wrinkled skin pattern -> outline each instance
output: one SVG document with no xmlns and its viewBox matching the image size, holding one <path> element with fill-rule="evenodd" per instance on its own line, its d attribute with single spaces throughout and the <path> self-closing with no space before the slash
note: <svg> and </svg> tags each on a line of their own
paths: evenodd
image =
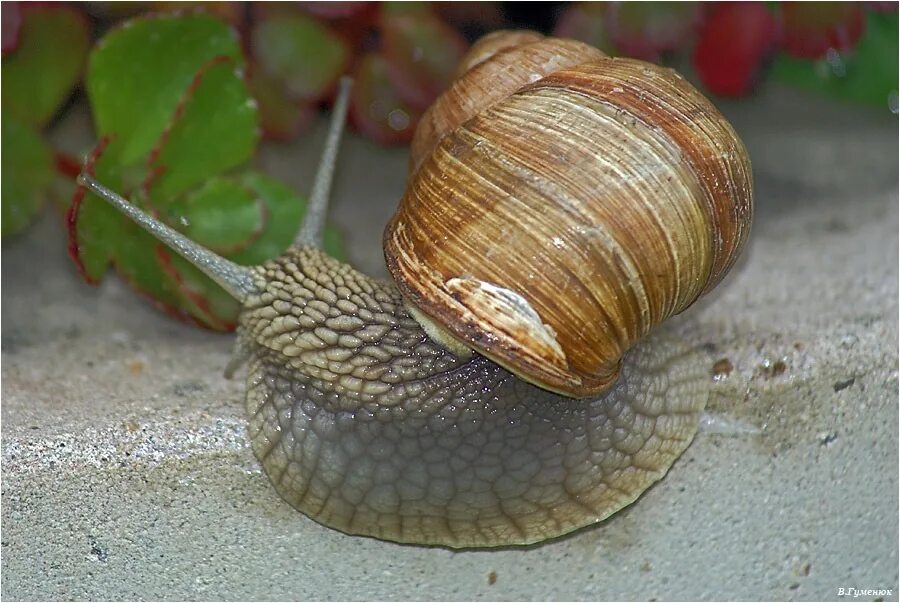
<svg viewBox="0 0 900 603">
<path fill-rule="evenodd" d="M 462 547 L 525 544 L 547 539 L 599 521 L 627 505 L 663 475 L 691 441 L 708 394 L 708 378 L 696 353 L 662 333 L 648 339 L 626 356 L 621 377 L 613 389 L 596 399 L 573 401 L 525 383 L 480 355 L 462 361 L 432 341 L 407 313 L 394 286 L 367 277 L 311 248 L 294 248 L 257 269 L 258 294 L 247 299 L 241 318 L 238 349 L 249 358 L 246 405 L 253 450 L 282 498 L 314 520 L 346 532 L 402 542 Z"/>
</svg>

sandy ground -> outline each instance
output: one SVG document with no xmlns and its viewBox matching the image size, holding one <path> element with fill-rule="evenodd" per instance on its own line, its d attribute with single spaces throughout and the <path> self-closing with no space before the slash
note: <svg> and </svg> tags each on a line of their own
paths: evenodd
<svg viewBox="0 0 900 603">
<path fill-rule="evenodd" d="M 719 289 L 689 312 L 698 324 L 692 342 L 711 351 L 710 366 L 732 364 L 731 374 L 717 382 L 703 430 L 666 478 L 629 508 L 599 525 L 542 545 L 521 549 L 455 552 L 351 537 L 318 525 L 281 502 L 246 445 L 241 382 L 222 378 L 232 337 L 197 331 L 159 314 L 112 276 L 97 288 L 81 283 L 66 255 L 63 228 L 50 213 L 26 235 L 2 244 L 2 594 L 3 599 L 774 599 L 839 599 L 839 588 L 893 589 L 885 600 L 898 599 L 898 413 L 897 118 L 884 111 L 854 109 L 774 89 L 753 101 L 724 107 L 750 149 L 756 175 L 757 214 L 749 250 Z M 380 231 L 403 187 L 405 151 L 386 151 L 353 137 L 345 144 L 333 215 L 349 239 L 352 261 L 363 270 L 381 273 Z M 268 147 L 261 158 L 262 166 L 306 191 L 324 129 L 321 124 L 296 147 Z M 56 136 L 71 143 L 89 136 L 82 112 L 59 126 Z"/>
</svg>

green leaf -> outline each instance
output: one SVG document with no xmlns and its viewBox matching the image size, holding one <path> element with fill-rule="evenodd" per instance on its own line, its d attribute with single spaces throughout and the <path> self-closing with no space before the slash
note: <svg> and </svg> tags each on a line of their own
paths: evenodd
<svg viewBox="0 0 900 603">
<path fill-rule="evenodd" d="M 120 162 L 129 164 L 139 160 L 153 148 L 172 119 L 173 114 L 202 68 L 218 56 L 231 58 L 238 67 L 243 61 L 235 33 L 224 23 L 209 15 L 196 13 L 187 15 L 162 15 L 131 20 L 108 33 L 98 44 L 91 54 L 87 78 L 87 89 L 99 135 L 114 134 L 123 141 L 120 151 Z"/>
<path fill-rule="evenodd" d="M 252 33 L 252 47 L 254 56 L 269 75 L 283 81 L 288 95 L 295 100 L 316 100 L 324 95 L 345 69 L 349 56 L 349 52 L 344 42 L 333 32 L 313 18 L 299 11 L 277 8 L 254 25 Z"/>
<path fill-rule="evenodd" d="M 185 102 L 175 110 L 174 121 L 164 134 L 160 145 L 152 156 L 151 172 L 160 174 L 152 183 L 151 196 L 154 201 L 171 199 L 223 171 L 242 164 L 251 158 L 258 140 L 256 103 L 251 99 L 246 85 L 231 59 L 219 58 L 209 63 L 197 74 L 188 90 Z M 154 206 L 163 207 L 165 202 L 158 202 Z"/>
<path fill-rule="evenodd" d="M 255 172 L 230 172 L 250 160 L 258 140 L 258 112 L 239 69 L 242 63 L 234 55 L 239 51 L 227 27 L 203 15 L 137 19 L 101 40 L 90 64 L 88 80 L 98 128 L 110 143 L 102 143 L 86 167 L 103 183 L 201 244 L 238 263 L 259 264 L 281 253 L 291 243 L 298 228 L 305 203 L 286 186 Z M 98 281 L 111 263 L 127 282 L 171 315 L 215 329 L 234 329 L 240 305 L 208 277 L 90 193 L 70 211 L 72 254 L 87 279 Z M 335 232 L 326 231 L 327 248 L 340 254 Z M 215 53 L 195 41 L 211 39 L 217 47 Z M 169 47 L 177 47 L 180 57 L 175 61 Z M 141 125 L 147 115 L 150 126 Z"/>
<path fill-rule="evenodd" d="M 249 171 L 234 177 L 215 179 L 170 208 L 171 224 L 180 225 L 184 234 L 240 264 L 257 265 L 281 254 L 293 241 L 305 211 L 306 201 L 287 186 L 258 172 Z M 172 270 L 166 270 L 170 284 L 182 294 L 181 306 L 212 328 L 226 329 L 233 327 L 237 320 L 239 305 L 219 287 L 194 267 L 173 253 L 168 253 Z M 345 258 L 340 235 L 333 227 L 326 227 L 324 249 L 339 260 Z"/>
<path fill-rule="evenodd" d="M 24 8 L 18 47 L 2 59 L 2 103 L 5 118 L 11 112 L 24 122 L 34 126 L 43 126 L 49 121 L 69 95 L 80 77 L 89 45 L 89 34 L 86 19 L 74 9 L 62 6 L 29 6 Z"/>
<path fill-rule="evenodd" d="M 118 216 L 120 239 L 116 242 L 114 262 L 119 273 L 133 288 L 150 297 L 165 308 L 170 313 L 182 313 L 183 297 L 160 261 L 161 256 L 168 253 L 168 249 L 147 233 L 123 217 Z M 104 203 L 98 199 L 97 203 Z"/>
<path fill-rule="evenodd" d="M 261 173 L 251 170 L 233 177 L 213 179 L 200 189 L 171 206 L 168 222 L 177 225 L 181 231 L 195 241 L 242 265 L 257 265 L 282 253 L 293 241 L 306 210 L 306 199 L 284 184 Z M 324 237 L 326 252 L 341 260 L 344 256 L 340 234 L 327 224 Z"/>
<path fill-rule="evenodd" d="M 896 96 L 898 89 L 898 23 L 896 14 L 881 14 L 869 12 L 866 17 L 865 33 L 856 48 L 846 53 L 831 52 L 826 59 L 815 61 L 796 58 L 781 54 L 772 65 L 772 77 L 779 81 L 838 98 L 860 103 L 887 107 L 892 94 Z"/>
<path fill-rule="evenodd" d="M 100 280 L 110 263 L 117 254 L 127 247 L 142 242 L 148 244 L 142 232 L 129 220 L 96 196 L 78 188 L 74 196 L 84 195 L 80 205 L 69 211 L 74 211 L 70 221 L 70 240 L 74 241 L 76 260 L 84 276 L 90 281 L 96 282 Z M 120 193 L 127 198 L 129 194 L 124 188 L 120 166 L 116 161 L 117 151 L 116 146 L 120 141 L 115 140 L 107 145 L 105 141 L 100 143 L 89 159 L 86 169 L 107 187 Z M 132 199 L 136 205 L 140 205 L 137 199 Z"/>
<path fill-rule="evenodd" d="M 218 330 L 231 330 L 236 327 L 240 304 L 198 269 L 175 253 L 167 249 L 160 249 L 158 258 L 165 273 L 168 284 L 178 292 L 179 299 L 178 307 L 183 309 L 192 317 L 208 327 Z"/>
<path fill-rule="evenodd" d="M 174 204 L 169 211 L 169 222 L 180 226 L 181 231 L 192 240 L 220 254 L 234 253 L 247 248 L 258 238 L 265 228 L 267 220 L 266 209 L 255 193 L 233 178 L 212 178 L 199 189 L 193 192 Z"/>
<path fill-rule="evenodd" d="M 4 237 L 22 230 L 30 223 L 42 207 L 53 180 L 53 160 L 51 151 L 36 132 L 10 115 L 4 113 L 2 121 L 2 148 L 0 154 L 2 161 L 2 175 L 0 196 L 2 233 Z"/>
<path fill-rule="evenodd" d="M 199 322 L 215 328 L 229 327 L 209 317 L 186 300 L 189 296 L 171 260 L 171 253 L 153 237 L 106 203 L 92 194 L 86 193 L 70 225 L 70 240 L 74 240 L 77 252 L 75 258 L 83 275 L 90 281 L 98 282 L 112 262 L 122 278 L 135 289 L 151 299 L 161 310 L 184 320 Z M 113 140 L 104 152 L 94 152 L 100 157 L 88 163 L 96 178 L 114 190 L 123 190 L 119 164 L 115 160 L 119 156 Z M 133 195 L 130 202 L 140 206 L 140 200 Z M 206 278 L 207 287 L 219 288 Z"/>
<path fill-rule="evenodd" d="M 256 265 L 281 254 L 293 241 L 298 231 L 306 209 L 306 199 L 284 184 L 263 174 L 253 171 L 249 171 L 241 176 L 240 181 L 246 188 L 254 193 L 259 201 L 264 205 L 266 218 L 266 227 L 252 245 L 246 249 L 229 256 L 235 262 L 247 265 Z M 326 225 L 324 236 L 324 250 L 341 261 L 345 256 L 339 234 L 333 227 Z"/>
</svg>

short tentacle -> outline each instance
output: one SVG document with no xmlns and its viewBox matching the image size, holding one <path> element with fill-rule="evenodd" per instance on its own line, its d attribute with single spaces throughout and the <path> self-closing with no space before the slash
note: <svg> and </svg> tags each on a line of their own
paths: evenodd
<svg viewBox="0 0 900 603">
<path fill-rule="evenodd" d="M 317 171 L 306 215 L 295 240 L 295 245 L 321 247 L 324 227 L 334 170 L 341 137 L 345 122 L 352 80 L 348 77 L 343 77 L 340 82 L 340 89 L 334 106 L 325 147 Z"/>
</svg>

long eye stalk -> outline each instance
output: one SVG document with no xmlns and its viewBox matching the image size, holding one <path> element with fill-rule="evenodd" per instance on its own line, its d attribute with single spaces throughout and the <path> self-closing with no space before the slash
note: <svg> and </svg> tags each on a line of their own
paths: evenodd
<svg viewBox="0 0 900 603">
<path fill-rule="evenodd" d="M 193 242 L 182 234 L 137 208 L 115 192 L 108 189 L 87 174 L 83 173 L 77 178 L 80 184 L 130 218 L 156 238 L 181 255 L 215 281 L 237 300 L 242 302 L 257 289 L 253 283 L 252 269 L 234 263 Z"/>
<path fill-rule="evenodd" d="M 108 189 L 85 172 L 77 177 L 80 184 L 130 218 L 156 238 L 177 252 L 215 281 L 237 300 L 243 303 L 256 289 L 253 280 L 253 269 L 232 262 L 199 245 L 165 224 L 144 212 L 116 193 Z M 347 76 L 340 81 L 340 89 L 333 113 L 325 149 L 318 168 L 306 216 L 295 241 L 295 245 L 309 245 L 321 247 L 324 226 L 332 178 L 349 99 L 349 93 L 352 82 Z"/>
<path fill-rule="evenodd" d="M 317 171 L 306 215 L 299 231 L 295 239 L 295 246 L 312 246 L 321 248 L 324 227 L 327 211 L 331 186 L 336 160 L 349 102 L 349 96 L 352 85 L 352 78 L 345 76 L 340 81 L 338 95 L 333 110 L 325 147 Z"/>
</svg>

